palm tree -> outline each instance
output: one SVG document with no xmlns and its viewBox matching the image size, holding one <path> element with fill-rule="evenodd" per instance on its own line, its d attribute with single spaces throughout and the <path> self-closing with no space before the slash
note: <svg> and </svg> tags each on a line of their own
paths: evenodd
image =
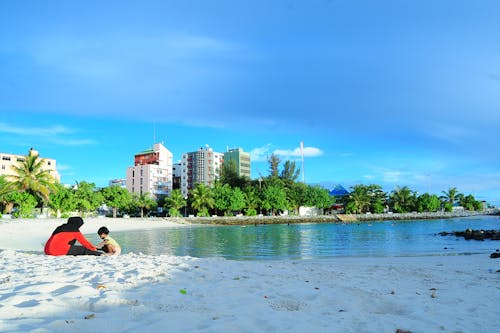
<svg viewBox="0 0 500 333">
<path fill-rule="evenodd" d="M 443 195 L 441 198 L 445 201 L 452 205 L 454 204 L 456 200 L 462 196 L 462 194 L 458 192 L 457 188 L 455 187 L 451 188 L 449 188 L 448 191 L 442 191 Z"/>
<path fill-rule="evenodd" d="M 351 187 L 352 190 L 348 196 L 348 200 L 346 204 L 346 211 L 353 213 L 364 213 L 369 211 L 370 205 L 370 197 L 368 191 L 368 186 L 360 184 L 359 185 L 355 185 Z"/>
<path fill-rule="evenodd" d="M 2 209 L 5 208 L 5 207 L 8 203 L 7 195 L 13 191 L 12 188 L 12 184 L 7 181 L 5 176 L 1 175 L 3 176 L 0 176 L 0 205 Z M 0 210 L 0 214 L 4 211 Z"/>
<path fill-rule="evenodd" d="M 181 216 L 180 209 L 181 207 L 185 207 L 187 203 L 187 201 L 182 195 L 181 191 L 179 189 L 175 189 L 171 191 L 170 196 L 165 199 L 165 208 L 169 208 L 169 212 L 170 216 L 177 217 Z"/>
<path fill-rule="evenodd" d="M 43 204 L 48 202 L 50 193 L 56 191 L 55 180 L 48 170 L 44 170 L 43 166 L 45 162 L 36 152 L 31 149 L 28 154 L 17 166 L 12 166 L 12 167 L 16 174 L 9 176 L 12 180 L 12 187 L 16 190 L 29 193 L 42 200 L 42 208 L 43 208 Z"/>
<path fill-rule="evenodd" d="M 192 207 L 198 211 L 197 216 L 208 216 L 208 210 L 214 207 L 215 203 L 211 189 L 202 183 L 198 183 L 192 192 L 193 201 L 192 202 Z"/>
<path fill-rule="evenodd" d="M 401 187 L 403 188 L 398 187 L 391 193 L 390 198 L 390 202 L 392 203 L 394 211 L 398 213 L 405 213 L 410 211 L 415 208 L 416 197 L 415 193 L 410 190 L 407 186 Z"/>
</svg>

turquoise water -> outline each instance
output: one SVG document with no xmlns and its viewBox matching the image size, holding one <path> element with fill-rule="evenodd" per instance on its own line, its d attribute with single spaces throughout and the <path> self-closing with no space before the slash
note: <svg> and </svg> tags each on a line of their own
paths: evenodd
<svg viewBox="0 0 500 333">
<path fill-rule="evenodd" d="M 290 259 L 324 258 L 354 256 L 408 256 L 431 255 L 451 255 L 477 253 L 491 253 L 500 247 L 500 241 L 469 241 L 453 236 L 441 236 L 436 234 L 443 231 L 462 231 L 468 228 L 477 229 L 500 229 L 500 218 L 496 216 L 482 216 L 469 218 L 430 220 L 404 221 L 392 221 L 352 224 L 310 224 L 239 226 L 197 226 L 121 232 L 112 232 L 112 236 L 122 245 L 123 253 L 168 254 L 180 256 L 207 257 L 221 257 L 237 260 Z"/>
</svg>

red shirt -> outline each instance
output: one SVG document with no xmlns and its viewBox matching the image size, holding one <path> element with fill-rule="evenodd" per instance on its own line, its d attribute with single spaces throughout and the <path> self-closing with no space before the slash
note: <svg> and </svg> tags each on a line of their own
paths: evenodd
<svg viewBox="0 0 500 333">
<path fill-rule="evenodd" d="M 83 235 L 80 231 L 64 231 L 55 233 L 50 237 L 45 246 L 45 254 L 57 256 L 66 255 L 71 246 L 70 243 L 75 239 L 86 248 L 93 251 L 97 250 Z"/>
</svg>

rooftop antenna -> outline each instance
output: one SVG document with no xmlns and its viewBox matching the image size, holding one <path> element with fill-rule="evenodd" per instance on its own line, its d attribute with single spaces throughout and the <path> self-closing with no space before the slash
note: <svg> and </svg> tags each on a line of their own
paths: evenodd
<svg viewBox="0 0 500 333">
<path fill-rule="evenodd" d="M 302 182 L 305 183 L 305 179 L 304 162 L 304 148 L 303 141 L 300 141 L 300 148 L 302 163 Z"/>
</svg>

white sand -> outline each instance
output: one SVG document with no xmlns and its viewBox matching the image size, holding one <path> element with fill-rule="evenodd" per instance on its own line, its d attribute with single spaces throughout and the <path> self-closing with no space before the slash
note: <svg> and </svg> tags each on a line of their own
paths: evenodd
<svg viewBox="0 0 500 333">
<path fill-rule="evenodd" d="M 53 257 L 24 251 L 42 251 L 42 244 L 63 220 L 0 222 L 0 249 L 6 249 L 0 253 L 0 332 L 224 332 L 395 332 L 398 328 L 414 332 L 498 332 L 498 320 L 500 313 L 500 259 L 491 259 L 485 255 L 395 258 L 340 258 L 316 260 L 267 261 L 231 261 L 218 258 L 202 259 L 164 255 L 152 256 L 129 254 L 114 257 L 72 256 Z M 178 225 L 166 221 L 108 220 L 86 221 L 82 232 L 92 233 L 103 224 L 114 231 L 136 228 L 152 228 Z"/>
</svg>

